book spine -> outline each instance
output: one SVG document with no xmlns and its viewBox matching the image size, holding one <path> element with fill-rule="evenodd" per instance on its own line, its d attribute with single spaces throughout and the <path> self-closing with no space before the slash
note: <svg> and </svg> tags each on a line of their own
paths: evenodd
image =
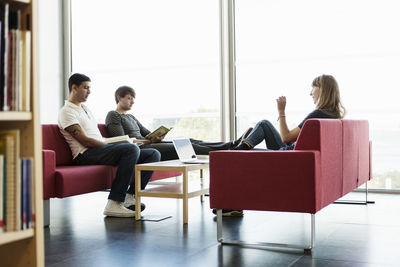
<svg viewBox="0 0 400 267">
<path fill-rule="evenodd" d="M 3 75 L 4 75 L 2 68 L 4 63 L 3 64 L 4 58 L 4 54 L 3 49 L 4 43 L 3 45 L 4 40 L 3 33 L 3 25 L 4 27 L 3 18 L 3 6 L 0 6 L 0 48 L 0 67 L 1 65 L 0 72 L 0 110 L 2 110 L 2 105 L 4 97 L 3 98 L 4 79 Z"/>
<path fill-rule="evenodd" d="M 6 232 L 20 230 L 20 199 L 21 195 L 20 186 L 20 173 L 19 150 L 19 130 L 0 130 L 0 154 L 5 154 L 5 165 L 4 163 L 5 173 L 4 177 L 5 183 L 5 200 L 6 204 L 4 209 L 5 213 L 3 220 L 5 223 L 5 228 L 4 226 Z"/>
<path fill-rule="evenodd" d="M 6 92 L 5 92 L 7 96 L 5 100 L 6 100 L 6 103 L 5 110 L 12 110 L 12 93 L 13 77 L 13 73 L 12 69 L 13 65 L 13 42 L 14 44 L 13 35 L 13 30 L 8 31 L 8 40 L 7 42 L 8 46 L 7 53 L 8 51 L 7 60 L 7 76 L 5 76 L 6 80 Z"/>
<path fill-rule="evenodd" d="M 5 232 L 6 216 L 6 203 L 7 205 L 6 198 L 6 165 L 7 160 L 5 155 L 4 157 L 3 170 L 3 229 Z"/>
<path fill-rule="evenodd" d="M 22 93 L 22 110 L 25 111 L 29 111 L 31 110 L 30 103 L 31 81 L 31 67 L 30 69 L 31 63 L 30 49 L 31 45 L 31 32 L 28 30 L 26 30 L 22 32 L 22 73 L 21 77 L 22 89 L 21 87 Z"/>
<path fill-rule="evenodd" d="M 16 173 L 15 170 L 15 154 L 14 156 L 15 140 L 10 136 L 5 136 L 6 144 L 6 200 L 6 231 L 15 231 L 16 219 L 15 209 L 16 211 L 15 202 L 15 191 L 16 193 L 15 184 Z"/>
<path fill-rule="evenodd" d="M 27 181 L 26 188 L 27 193 L 26 200 L 26 204 L 27 224 L 27 228 L 31 228 L 32 226 L 32 207 L 33 203 L 32 194 L 33 186 L 32 188 L 33 179 L 32 181 L 33 175 L 32 170 L 33 162 L 33 158 L 32 160 L 31 158 L 27 160 L 27 164 L 26 168 L 27 174 L 27 178 L 26 183 Z"/>
<path fill-rule="evenodd" d="M 33 180 L 34 178 L 34 166 L 33 161 L 31 161 L 30 168 L 30 199 L 30 206 L 29 204 L 30 209 L 30 213 L 29 213 L 31 217 L 30 222 L 31 222 L 30 226 L 32 229 L 35 225 L 35 206 L 34 202 L 35 196 L 35 192 Z"/>
<path fill-rule="evenodd" d="M 20 167 L 21 165 L 21 204 L 20 208 L 21 218 L 21 229 L 26 229 L 27 227 L 27 215 L 26 211 L 27 211 L 26 203 L 27 193 L 27 187 L 26 189 L 27 183 L 27 163 L 26 159 L 21 159 L 20 162 L 21 162 Z"/>
<path fill-rule="evenodd" d="M 4 183 L 4 155 L 2 154 L 0 154 L 0 232 L 1 234 L 4 230 L 4 216 L 3 212 L 4 202 L 4 193 L 5 193 L 3 189 Z"/>
<path fill-rule="evenodd" d="M 2 14 L 3 16 L 3 24 L 4 22 L 2 37 L 3 35 L 3 45 L 2 56 L 3 70 L 1 70 L 3 75 L 3 88 L 1 88 L 3 91 L 3 103 L 0 103 L 3 107 L 2 106 L 3 111 L 7 111 L 8 110 L 7 101 L 7 88 L 8 66 L 8 35 L 9 37 L 8 30 L 8 24 L 9 4 L 7 3 L 5 4 L 4 5 L 4 10 Z"/>
<path fill-rule="evenodd" d="M 25 158 L 21 159 L 21 174 L 22 180 L 21 191 L 22 191 L 21 198 L 21 202 L 22 204 L 21 208 L 21 212 L 22 216 L 21 217 L 22 229 L 27 229 L 31 227 L 31 222 L 32 218 L 31 213 L 31 207 L 32 203 L 31 194 L 32 187 L 31 189 L 32 181 L 32 164 L 33 160 L 30 158 Z"/>
</svg>

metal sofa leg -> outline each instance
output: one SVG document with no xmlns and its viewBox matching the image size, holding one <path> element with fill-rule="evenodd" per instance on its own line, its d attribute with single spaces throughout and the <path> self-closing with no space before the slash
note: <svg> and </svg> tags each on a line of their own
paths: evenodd
<svg viewBox="0 0 400 267">
<path fill-rule="evenodd" d="M 43 214 L 44 218 L 42 219 L 44 219 L 43 223 L 44 221 L 44 227 L 49 227 L 50 223 L 50 199 L 47 199 L 43 200 L 43 209 L 44 207 Z"/>
<path fill-rule="evenodd" d="M 223 242 L 222 235 L 222 209 L 217 209 L 217 241 L 221 243 Z"/>
<path fill-rule="evenodd" d="M 359 200 L 337 200 L 332 203 L 337 204 L 351 204 L 362 205 L 375 204 L 375 201 L 369 201 L 368 198 L 368 187 L 367 183 L 369 182 L 366 182 L 365 185 L 365 201 Z"/>
<path fill-rule="evenodd" d="M 218 242 L 222 244 L 245 246 L 253 246 L 270 247 L 287 248 L 302 249 L 307 253 L 311 252 L 311 251 L 315 244 L 315 214 L 310 214 L 311 216 L 311 230 L 310 245 L 299 245 L 295 244 L 277 243 L 255 242 L 250 242 L 238 240 L 225 240 L 222 236 L 222 209 L 217 209 L 217 238 Z"/>
</svg>

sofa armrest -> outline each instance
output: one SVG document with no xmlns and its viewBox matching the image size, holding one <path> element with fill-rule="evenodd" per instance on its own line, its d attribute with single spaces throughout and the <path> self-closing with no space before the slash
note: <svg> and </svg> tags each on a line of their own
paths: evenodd
<svg viewBox="0 0 400 267">
<path fill-rule="evenodd" d="M 233 209 L 254 210 L 285 211 L 315 213 L 322 207 L 319 195 L 324 182 L 320 180 L 320 152 L 312 150 L 296 150 L 294 151 L 218 151 L 210 153 L 210 208 L 216 208 Z"/>
<path fill-rule="evenodd" d="M 43 199 L 48 199 L 56 196 L 55 193 L 55 179 L 56 159 L 56 155 L 55 151 L 51 150 L 44 150 L 46 149 L 42 150 L 43 162 Z"/>
</svg>

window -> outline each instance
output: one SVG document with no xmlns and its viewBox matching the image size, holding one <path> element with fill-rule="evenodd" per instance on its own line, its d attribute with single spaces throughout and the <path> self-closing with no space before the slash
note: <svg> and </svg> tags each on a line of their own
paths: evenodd
<svg viewBox="0 0 400 267">
<path fill-rule="evenodd" d="M 167 137 L 184 136 L 212 141 L 220 140 L 219 37 L 218 1 L 173 0 L 169 1 L 157 0 L 152 1 L 126 0 L 106 1 L 84 0 L 72 0 L 72 71 L 87 74 L 92 79 L 92 91 L 87 104 L 101 123 L 109 111 L 115 109 L 114 92 L 121 85 L 129 85 L 136 90 L 136 100 L 131 112 L 150 130 L 162 125 L 174 128 Z"/>
<path fill-rule="evenodd" d="M 392 189 L 400 189 L 400 140 L 400 110 L 398 106 L 398 73 L 400 58 L 400 35 L 395 33 L 399 31 L 400 18 L 397 14 L 397 1 L 386 0 L 382 1 L 308 0 L 303 1 L 289 0 L 284 1 L 236 0 L 235 12 L 236 44 L 236 79 L 238 136 L 247 127 L 264 118 L 276 123 L 277 115 L 275 99 L 281 95 L 287 95 L 287 118 L 290 128 L 296 127 L 307 114 L 313 110 L 314 106 L 310 95 L 312 79 L 321 74 L 332 74 L 338 81 L 343 102 L 348 112 L 346 118 L 353 119 L 368 119 L 370 126 L 370 138 L 373 142 L 373 179 L 369 187 Z"/>
</svg>

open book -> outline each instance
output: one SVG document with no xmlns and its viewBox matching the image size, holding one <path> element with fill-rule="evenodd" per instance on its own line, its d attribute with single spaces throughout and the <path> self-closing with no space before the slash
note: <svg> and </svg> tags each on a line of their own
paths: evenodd
<svg viewBox="0 0 400 267">
<path fill-rule="evenodd" d="M 172 128 L 173 127 L 169 128 L 168 128 L 164 126 L 160 126 L 160 127 L 145 136 L 146 139 L 151 139 L 156 136 L 160 136 L 161 137 L 166 135 Z"/>
<path fill-rule="evenodd" d="M 106 144 L 110 144 L 127 143 L 134 143 L 138 145 L 139 146 L 143 144 L 143 142 L 139 142 L 141 141 L 135 138 L 131 138 L 127 135 L 122 135 L 124 136 L 118 136 L 106 138 L 105 137 L 104 141 Z"/>
</svg>

